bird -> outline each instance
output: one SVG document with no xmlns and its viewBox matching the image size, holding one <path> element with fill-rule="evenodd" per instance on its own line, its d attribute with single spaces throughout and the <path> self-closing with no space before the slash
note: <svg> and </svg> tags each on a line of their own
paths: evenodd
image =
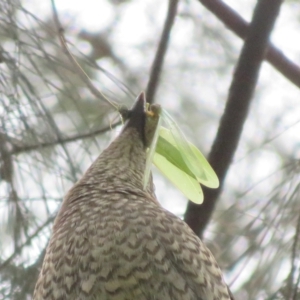
<svg viewBox="0 0 300 300">
<path fill-rule="evenodd" d="M 143 187 L 143 178 L 147 156 L 147 149 L 154 132 L 149 126 L 145 96 L 142 92 L 137 98 L 120 133 L 92 164 L 81 178 L 69 191 L 64 198 L 54 223 L 50 239 L 34 291 L 33 300 L 177 300 L 228 300 L 233 298 L 215 259 L 207 247 L 185 222 L 161 206 L 155 195 L 155 189 L 151 174 L 147 187 Z"/>
</svg>

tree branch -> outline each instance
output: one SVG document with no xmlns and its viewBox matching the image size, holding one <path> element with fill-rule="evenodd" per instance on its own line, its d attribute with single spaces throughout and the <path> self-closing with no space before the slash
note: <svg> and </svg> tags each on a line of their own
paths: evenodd
<svg viewBox="0 0 300 300">
<path fill-rule="evenodd" d="M 82 81 L 86 84 L 90 91 L 95 97 L 103 100 L 109 105 L 115 109 L 118 109 L 118 105 L 107 99 L 104 94 L 95 87 L 90 79 L 79 64 L 70 51 L 68 47 L 67 42 L 64 35 L 64 31 L 59 19 L 59 18 L 55 3 L 55 0 L 51 0 L 52 9 L 54 21 L 56 25 L 58 32 L 59 39 L 62 47 L 70 62 L 74 68 L 74 70 L 79 76 Z"/>
<path fill-rule="evenodd" d="M 197 0 L 200 2 L 228 27 L 231 30 L 237 34 L 240 38 L 245 39 L 249 28 L 249 24 L 237 13 L 229 6 L 220 0 Z M 268 43 L 268 46 L 265 58 L 270 64 L 298 87 L 300 88 L 300 67 L 287 58 L 282 52 L 282 51 L 276 48 L 272 43 Z"/>
<path fill-rule="evenodd" d="M 185 216 L 185 220 L 198 236 L 202 236 L 205 228 L 207 225 L 214 210 L 217 199 L 221 192 L 224 181 L 238 144 L 242 132 L 243 126 L 246 120 L 249 108 L 258 77 L 260 68 L 265 55 L 269 37 L 278 14 L 282 0 L 259 0 L 253 14 L 253 18 L 248 31 L 248 35 L 245 41 L 230 88 L 226 106 L 220 122 L 218 131 L 209 156 L 209 161 L 219 177 L 220 185 L 218 189 L 210 189 L 204 188 L 204 202 L 200 207 L 189 201 Z"/>
<path fill-rule="evenodd" d="M 55 216 L 53 216 L 49 218 L 28 237 L 25 242 L 18 247 L 5 261 L 0 261 L 1 262 L 0 267 L 0 272 L 8 265 L 20 254 L 24 247 L 30 245 L 31 241 L 36 237 L 37 237 L 40 232 L 47 226 L 51 223 L 52 223 L 55 218 Z"/>
<path fill-rule="evenodd" d="M 168 45 L 169 41 L 170 33 L 176 16 L 177 10 L 178 0 L 169 0 L 169 3 L 167 15 L 157 51 L 151 68 L 151 72 L 146 90 L 146 98 L 148 103 L 153 103 L 154 101 L 155 94 L 157 90 L 158 85 L 163 64 Z"/>
<path fill-rule="evenodd" d="M 118 126 L 123 122 L 120 121 L 104 128 L 95 130 L 95 131 L 90 132 L 76 135 L 58 139 L 60 140 L 55 140 L 47 142 L 43 142 L 32 145 L 23 145 L 25 146 L 17 145 L 13 144 L 13 149 L 10 153 L 11 155 L 15 155 L 26 152 L 43 149 L 44 148 L 53 146 L 58 145 L 60 145 L 84 139 L 93 137 L 99 134 L 105 133 L 105 132 Z"/>
<path fill-rule="evenodd" d="M 300 279 L 299 269 L 296 268 L 297 262 L 299 255 L 299 250 L 300 230 L 300 214 L 298 217 L 297 224 L 295 229 L 295 233 L 294 238 L 292 249 L 291 266 L 291 270 L 287 282 L 288 280 L 287 285 L 288 299 L 296 300 L 297 299 L 299 284 L 299 277 Z M 296 281 L 295 278 L 298 272 L 298 277 Z"/>
</svg>

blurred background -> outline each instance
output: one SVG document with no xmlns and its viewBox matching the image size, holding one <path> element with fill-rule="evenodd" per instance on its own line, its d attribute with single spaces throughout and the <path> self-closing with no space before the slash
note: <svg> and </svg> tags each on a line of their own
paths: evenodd
<svg viewBox="0 0 300 300">
<path fill-rule="evenodd" d="M 172 2 L 157 0 L 61 0 L 56 2 L 59 24 L 54 17 L 51 1 L 25 0 L 1 0 L 0 5 L 0 255 L 0 299 L 30 299 L 54 220 L 64 195 L 121 129 L 118 112 L 90 89 L 59 39 L 59 32 L 64 35 L 70 52 L 98 90 L 113 102 L 130 107 L 139 93 L 146 89 L 163 28 Z M 211 217 L 205 227 L 203 239 L 215 256 L 224 273 L 226 279 L 237 299 L 300 299 L 300 186 L 300 102 L 299 77 L 293 81 L 267 62 L 263 62 L 262 67 L 239 143 Z M 168 46 L 158 83 L 158 87 L 153 100 L 168 110 L 188 138 L 207 156 L 215 139 L 243 42 L 220 18 L 210 11 L 203 3 L 226 4 L 249 23 L 257 1 L 251 0 L 205 1 L 183 0 L 178 3 L 176 18 L 169 35 Z M 300 62 L 299 32 L 300 28 L 300 2 L 293 0 L 287 0 L 283 3 L 270 40 L 296 70 Z M 153 168 L 157 197 L 164 207 L 184 219 L 188 200 Z"/>
</svg>

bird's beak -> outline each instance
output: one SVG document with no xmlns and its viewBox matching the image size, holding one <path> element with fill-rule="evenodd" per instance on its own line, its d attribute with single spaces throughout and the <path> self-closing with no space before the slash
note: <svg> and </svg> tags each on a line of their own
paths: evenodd
<svg viewBox="0 0 300 300">
<path fill-rule="evenodd" d="M 140 135 L 144 145 L 146 144 L 145 138 L 145 134 L 146 114 L 146 101 L 144 92 L 142 92 L 137 98 L 132 109 L 130 111 L 129 117 L 125 126 L 123 130 L 125 131 L 126 129 L 133 128 L 137 130 Z"/>
</svg>

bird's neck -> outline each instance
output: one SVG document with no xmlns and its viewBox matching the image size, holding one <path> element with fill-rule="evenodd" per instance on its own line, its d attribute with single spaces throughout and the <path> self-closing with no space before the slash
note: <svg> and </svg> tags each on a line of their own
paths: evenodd
<svg viewBox="0 0 300 300">
<path fill-rule="evenodd" d="M 137 131 L 132 129 L 124 132 L 107 147 L 86 172 L 80 182 L 86 184 L 91 184 L 98 188 L 113 188 L 116 190 L 133 189 L 143 191 L 143 182 L 146 160 L 146 150 Z M 154 189 L 152 179 L 151 177 L 146 191 L 154 195 Z"/>
</svg>

